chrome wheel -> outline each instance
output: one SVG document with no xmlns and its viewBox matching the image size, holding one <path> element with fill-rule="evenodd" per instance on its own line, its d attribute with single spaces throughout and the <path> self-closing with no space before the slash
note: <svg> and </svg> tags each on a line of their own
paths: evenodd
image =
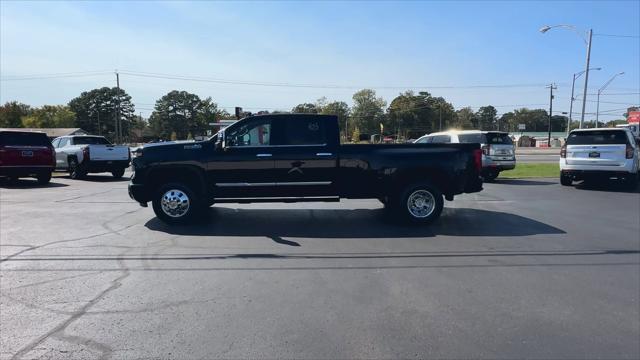
<svg viewBox="0 0 640 360">
<path fill-rule="evenodd" d="M 186 194 L 182 190 L 172 189 L 164 193 L 161 200 L 161 207 L 163 212 L 167 215 L 173 218 L 178 218 L 186 215 L 189 210 L 190 206 L 190 200 Z"/>
<path fill-rule="evenodd" d="M 407 207 L 409 212 L 413 217 L 418 218 L 425 218 L 431 215 L 435 209 L 436 203 L 435 199 L 432 193 L 426 190 L 417 190 L 409 195 L 407 202 Z"/>
</svg>

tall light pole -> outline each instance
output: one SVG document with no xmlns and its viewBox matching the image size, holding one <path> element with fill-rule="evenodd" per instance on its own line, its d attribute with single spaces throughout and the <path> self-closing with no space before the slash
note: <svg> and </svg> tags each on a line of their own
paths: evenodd
<svg viewBox="0 0 640 360">
<path fill-rule="evenodd" d="M 572 88 L 571 93 L 570 108 L 568 121 L 567 128 L 567 138 L 570 131 L 570 127 L 572 120 L 572 112 L 573 102 L 575 99 L 574 94 L 575 82 L 581 75 L 585 73 L 586 70 L 583 70 L 583 71 L 576 73 L 573 74 Z M 599 70 L 603 69 L 600 67 L 596 67 L 598 68 L 592 68 L 588 70 Z"/>
<path fill-rule="evenodd" d="M 571 25 L 563 24 L 558 25 L 550 26 L 545 26 L 539 29 L 540 33 L 545 33 L 551 29 L 556 28 L 564 28 L 569 29 L 575 32 L 584 40 L 587 47 L 586 64 L 584 72 L 585 76 L 582 106 L 582 110 L 580 124 L 580 128 L 583 127 L 586 105 L 587 92 L 589 73 L 590 59 L 592 39 L 593 32 L 591 28 L 585 33 L 580 32 L 575 26 Z"/>
<path fill-rule="evenodd" d="M 623 73 L 625 72 L 621 72 L 616 74 L 612 77 L 598 90 L 597 95 L 597 101 L 596 120 L 596 128 L 598 127 L 599 117 L 599 99 L 601 94 L 606 88 L 617 76 L 625 74 Z"/>
<path fill-rule="evenodd" d="M 550 90 L 550 104 L 548 122 L 548 140 L 547 147 L 551 149 L 551 122 L 552 118 L 553 102 L 554 97 L 553 92 L 554 89 L 557 89 L 557 85 L 556 87 L 553 83 L 548 86 Z"/>
</svg>

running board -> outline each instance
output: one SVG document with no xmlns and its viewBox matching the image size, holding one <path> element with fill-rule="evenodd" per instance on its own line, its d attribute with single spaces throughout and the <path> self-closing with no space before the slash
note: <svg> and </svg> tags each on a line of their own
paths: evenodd
<svg viewBox="0 0 640 360">
<path fill-rule="evenodd" d="M 214 203 L 254 203 L 277 202 L 283 203 L 306 202 L 339 202 L 341 198 L 337 197 L 286 197 L 282 198 L 274 197 L 263 197 L 259 198 L 218 198 L 214 199 Z"/>
</svg>

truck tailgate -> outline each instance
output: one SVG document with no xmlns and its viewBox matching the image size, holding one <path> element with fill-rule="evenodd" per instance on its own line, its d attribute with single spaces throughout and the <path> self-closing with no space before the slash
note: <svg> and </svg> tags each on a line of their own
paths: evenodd
<svg viewBox="0 0 640 360">
<path fill-rule="evenodd" d="M 130 155 L 129 154 L 129 148 L 125 146 L 105 145 L 89 145 L 90 155 L 90 160 L 101 161 L 109 161 L 128 160 Z"/>
</svg>

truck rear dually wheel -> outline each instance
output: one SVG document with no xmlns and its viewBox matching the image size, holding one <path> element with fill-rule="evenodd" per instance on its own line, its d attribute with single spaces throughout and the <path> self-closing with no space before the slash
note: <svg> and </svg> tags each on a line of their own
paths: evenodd
<svg viewBox="0 0 640 360">
<path fill-rule="evenodd" d="M 434 186 L 430 183 L 426 182 L 410 184 L 400 192 L 392 203 L 394 208 L 393 210 L 405 220 L 415 224 L 427 224 L 432 222 L 439 217 L 442 211 L 444 202 L 442 193 Z"/>
</svg>

